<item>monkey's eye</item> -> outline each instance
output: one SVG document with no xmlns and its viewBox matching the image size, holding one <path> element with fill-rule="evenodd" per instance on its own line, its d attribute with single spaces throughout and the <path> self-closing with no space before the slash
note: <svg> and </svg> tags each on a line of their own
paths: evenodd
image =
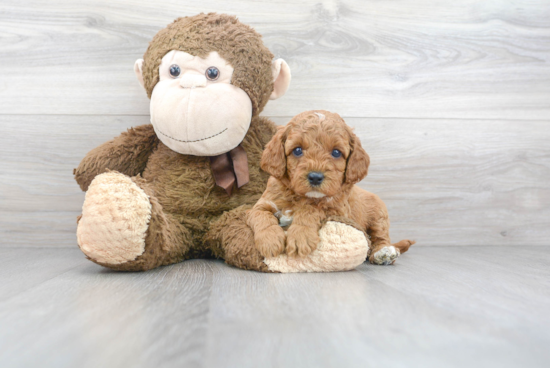
<svg viewBox="0 0 550 368">
<path fill-rule="evenodd" d="M 303 155 L 303 152 L 301 147 L 296 147 L 292 152 L 295 157 L 299 157 Z"/>
<path fill-rule="evenodd" d="M 174 64 L 175 65 L 171 65 L 169 71 L 171 76 L 175 78 L 179 76 L 181 72 L 180 67 L 178 65 Z"/>
<path fill-rule="evenodd" d="M 342 155 L 341 151 L 340 151 L 337 149 L 333 149 L 332 154 L 331 152 L 332 157 L 337 158 L 341 157 Z"/>
<path fill-rule="evenodd" d="M 218 79 L 220 75 L 220 72 L 218 68 L 214 67 L 209 67 L 206 71 L 205 76 L 206 74 L 207 79 L 213 81 Z"/>
</svg>

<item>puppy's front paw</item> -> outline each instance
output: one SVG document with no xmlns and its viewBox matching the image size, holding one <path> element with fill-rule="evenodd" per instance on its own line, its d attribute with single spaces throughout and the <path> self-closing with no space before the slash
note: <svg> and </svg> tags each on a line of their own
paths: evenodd
<svg viewBox="0 0 550 368">
<path fill-rule="evenodd" d="M 289 256 L 298 257 L 304 257 L 308 255 L 316 249 L 318 244 L 320 240 L 318 234 L 318 232 L 311 228 L 303 226 L 291 225 L 288 231 L 286 245 L 286 252 Z"/>
<path fill-rule="evenodd" d="M 283 253 L 285 249 L 285 240 L 286 236 L 284 230 L 278 225 L 272 225 L 261 231 L 256 233 L 254 237 L 255 241 L 255 245 L 261 255 L 265 258 L 271 257 L 275 257 Z"/>
<path fill-rule="evenodd" d="M 374 264 L 381 265 L 388 265 L 393 264 L 400 254 L 400 252 L 395 247 L 390 245 L 391 246 L 386 246 L 374 252 L 370 257 L 370 262 Z"/>
</svg>

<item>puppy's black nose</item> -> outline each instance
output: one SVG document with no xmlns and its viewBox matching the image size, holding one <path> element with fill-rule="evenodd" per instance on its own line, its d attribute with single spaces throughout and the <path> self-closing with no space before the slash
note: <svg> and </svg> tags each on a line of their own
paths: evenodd
<svg viewBox="0 0 550 368">
<path fill-rule="evenodd" d="M 322 173 L 318 172 L 310 172 L 307 177 L 309 182 L 312 186 L 319 186 L 322 182 L 324 180 L 324 176 Z"/>
</svg>

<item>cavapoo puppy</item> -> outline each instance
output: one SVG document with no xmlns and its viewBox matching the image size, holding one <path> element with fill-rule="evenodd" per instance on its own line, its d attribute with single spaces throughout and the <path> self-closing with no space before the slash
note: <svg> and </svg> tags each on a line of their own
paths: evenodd
<svg viewBox="0 0 550 368">
<path fill-rule="evenodd" d="M 388 212 L 385 205 L 379 197 L 354 185 L 367 175 L 369 158 L 357 137 L 338 114 L 322 110 L 304 112 L 296 116 L 285 126 L 280 126 L 278 132 L 267 145 L 261 160 L 261 168 L 271 175 L 265 192 L 248 215 L 248 224 L 254 232 L 255 245 L 263 257 L 274 257 L 285 252 L 290 256 L 303 257 L 315 250 L 319 242 L 319 231 L 324 221 L 330 216 L 342 216 L 350 219 L 370 236 L 371 244 L 369 261 L 376 264 L 392 264 L 401 253 L 406 252 L 415 241 L 403 240 L 395 244 L 390 244 Z"/>
</svg>

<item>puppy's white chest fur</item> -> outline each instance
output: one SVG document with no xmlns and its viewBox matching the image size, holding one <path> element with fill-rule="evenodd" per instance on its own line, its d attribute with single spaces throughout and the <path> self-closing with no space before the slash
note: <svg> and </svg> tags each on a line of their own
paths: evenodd
<svg viewBox="0 0 550 368">
<path fill-rule="evenodd" d="M 311 191 L 306 193 L 306 196 L 310 198 L 315 198 L 317 199 L 322 198 L 326 196 L 325 194 L 317 191 Z"/>
</svg>

